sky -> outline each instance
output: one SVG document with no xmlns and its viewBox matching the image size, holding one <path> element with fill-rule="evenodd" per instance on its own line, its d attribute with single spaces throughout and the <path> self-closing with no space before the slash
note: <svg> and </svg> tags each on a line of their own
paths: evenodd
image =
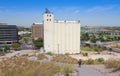
<svg viewBox="0 0 120 76">
<path fill-rule="evenodd" d="M 82 26 L 120 26 L 120 0 L 0 0 L 0 23 L 5 23 L 12 24 L 20 26 L 24 26 L 28 27 L 32 25 L 32 23 L 41 23 L 42 21 L 42 16 L 45 10 L 45 8 L 47 8 L 55 15 L 55 19 L 66 20 L 80 20 Z"/>
</svg>

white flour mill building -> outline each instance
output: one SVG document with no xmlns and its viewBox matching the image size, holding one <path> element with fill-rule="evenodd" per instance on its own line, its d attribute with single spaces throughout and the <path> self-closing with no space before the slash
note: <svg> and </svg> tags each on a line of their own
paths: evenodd
<svg viewBox="0 0 120 76">
<path fill-rule="evenodd" d="M 47 9 L 43 15 L 43 19 L 44 31 L 44 49 L 46 53 L 49 52 L 57 54 L 63 54 L 68 53 L 72 54 L 76 53 L 80 53 L 80 21 L 78 20 L 73 21 L 65 20 L 55 20 L 54 17 L 53 13 L 52 13 L 48 10 Z"/>
</svg>

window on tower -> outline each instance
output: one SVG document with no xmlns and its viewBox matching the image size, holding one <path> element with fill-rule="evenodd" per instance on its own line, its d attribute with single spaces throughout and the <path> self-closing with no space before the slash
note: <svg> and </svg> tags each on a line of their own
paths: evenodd
<svg viewBox="0 0 120 76">
<path fill-rule="evenodd" d="M 49 21 L 49 19 L 46 20 Z"/>
</svg>

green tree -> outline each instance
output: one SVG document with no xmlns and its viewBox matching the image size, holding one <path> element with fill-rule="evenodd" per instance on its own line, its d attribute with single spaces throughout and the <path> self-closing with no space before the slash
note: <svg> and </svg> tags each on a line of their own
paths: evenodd
<svg viewBox="0 0 120 76">
<path fill-rule="evenodd" d="M 6 46 L 4 46 L 4 50 L 5 52 L 10 51 L 10 47 Z"/>
<path fill-rule="evenodd" d="M 44 39 L 40 38 L 37 40 L 33 40 L 35 46 L 38 50 L 40 47 L 43 47 L 43 40 Z"/>
<path fill-rule="evenodd" d="M 28 38 L 24 37 L 23 39 L 27 45 L 28 42 Z"/>
<path fill-rule="evenodd" d="M 81 38 L 82 41 L 88 41 L 90 38 L 88 33 L 82 33 Z"/>
</svg>

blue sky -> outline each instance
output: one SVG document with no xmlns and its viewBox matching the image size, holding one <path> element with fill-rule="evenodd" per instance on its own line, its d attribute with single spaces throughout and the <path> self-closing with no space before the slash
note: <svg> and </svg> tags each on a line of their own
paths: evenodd
<svg viewBox="0 0 120 76">
<path fill-rule="evenodd" d="M 19 26 L 31 26 L 33 22 L 37 22 L 38 23 L 42 22 L 42 15 L 44 11 L 45 8 L 47 8 L 52 12 L 54 13 L 55 17 L 55 19 L 61 19 L 76 20 L 80 20 L 82 26 L 88 25 L 89 26 L 120 26 L 120 0 L 0 0 L 0 22 L 11 24 L 15 24 Z"/>
</svg>

